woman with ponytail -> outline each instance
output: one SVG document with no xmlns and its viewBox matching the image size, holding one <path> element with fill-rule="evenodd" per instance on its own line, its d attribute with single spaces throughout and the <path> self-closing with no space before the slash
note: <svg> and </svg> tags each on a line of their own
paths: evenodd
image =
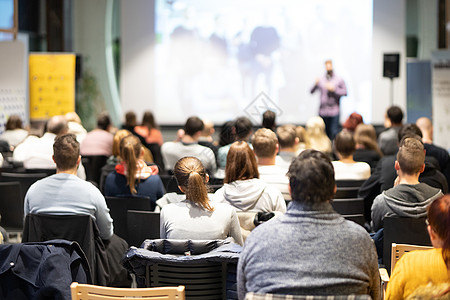
<svg viewBox="0 0 450 300">
<path fill-rule="evenodd" d="M 207 184 L 209 177 L 200 160 L 194 157 L 183 157 L 175 165 L 173 171 L 180 190 L 186 194 L 186 200 L 176 203 L 169 204 L 163 207 L 161 211 L 160 222 L 160 238 L 177 239 L 207 240 L 220 239 L 224 239 L 228 237 L 232 237 L 235 243 L 242 245 L 243 243 L 238 219 L 235 211 L 230 205 L 209 202 Z"/>
<path fill-rule="evenodd" d="M 443 293 L 450 297 L 450 204 L 450 195 L 448 194 L 432 202 L 428 208 L 428 214 L 427 227 L 431 242 L 434 248 L 429 250 L 419 250 L 410 252 L 406 254 L 397 262 L 387 287 L 386 299 L 404 299 L 414 292 L 417 288 L 431 284 L 435 290 L 441 287 L 440 284 L 448 284 L 443 289 Z"/>
<path fill-rule="evenodd" d="M 106 178 L 105 189 L 105 196 L 145 196 L 150 197 L 151 205 L 153 211 L 156 205 L 156 200 L 163 196 L 164 192 L 163 184 L 158 174 L 158 167 L 155 165 L 148 166 L 143 159 L 144 153 L 144 149 L 141 143 L 137 137 L 133 135 L 128 135 L 120 140 L 120 156 L 121 162 L 115 166 L 115 171 L 110 173 Z"/>
</svg>

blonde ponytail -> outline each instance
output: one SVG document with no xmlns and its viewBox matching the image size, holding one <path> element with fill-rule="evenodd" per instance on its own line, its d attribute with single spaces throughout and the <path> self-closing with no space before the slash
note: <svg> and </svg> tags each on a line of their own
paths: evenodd
<svg viewBox="0 0 450 300">
<path fill-rule="evenodd" d="M 137 193 L 135 185 L 136 184 L 136 180 L 137 164 L 140 153 L 142 146 L 138 138 L 134 135 L 130 135 L 122 139 L 120 146 L 121 157 L 126 164 L 127 170 L 126 176 L 127 180 L 127 183 L 129 186 L 131 194 L 135 194 Z"/>
</svg>

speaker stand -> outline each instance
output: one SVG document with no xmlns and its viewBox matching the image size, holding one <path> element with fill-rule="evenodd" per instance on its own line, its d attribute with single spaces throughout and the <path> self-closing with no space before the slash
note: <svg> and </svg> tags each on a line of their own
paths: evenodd
<svg viewBox="0 0 450 300">
<path fill-rule="evenodd" d="M 394 102 L 394 79 L 393 77 L 389 77 L 390 79 L 390 106 L 393 106 Z"/>
</svg>

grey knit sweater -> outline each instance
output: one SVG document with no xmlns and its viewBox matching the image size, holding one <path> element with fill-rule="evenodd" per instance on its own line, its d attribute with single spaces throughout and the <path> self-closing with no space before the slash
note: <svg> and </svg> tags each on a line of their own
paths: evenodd
<svg viewBox="0 0 450 300">
<path fill-rule="evenodd" d="M 380 285 L 376 251 L 373 242 L 363 227 L 346 220 L 334 211 L 329 202 L 308 206 L 293 200 L 285 215 L 270 221 L 256 228 L 247 239 L 238 266 L 238 287 L 239 299 L 244 299 L 246 292 L 303 295 L 332 295 L 369 294 L 374 299 L 380 299 Z"/>
</svg>

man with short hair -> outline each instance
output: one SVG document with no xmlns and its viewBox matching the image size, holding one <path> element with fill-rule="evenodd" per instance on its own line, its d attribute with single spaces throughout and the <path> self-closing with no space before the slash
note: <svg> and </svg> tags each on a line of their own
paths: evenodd
<svg viewBox="0 0 450 300">
<path fill-rule="evenodd" d="M 97 120 L 97 128 L 87 133 L 82 142 L 80 150 L 82 156 L 97 156 L 99 155 L 108 156 L 108 157 L 112 155 L 113 140 L 114 136 L 110 131 L 111 125 L 110 115 L 106 112 L 99 113 Z"/>
<path fill-rule="evenodd" d="M 99 229 L 99 234 L 102 239 L 110 239 L 113 234 L 113 221 L 109 213 L 104 197 L 96 187 L 90 183 L 80 179 L 76 176 L 78 167 L 81 160 L 79 143 L 78 143 L 74 134 L 65 134 L 55 138 L 53 149 L 53 159 L 56 164 L 56 174 L 38 181 L 31 186 L 26 195 L 24 205 L 24 216 L 30 213 L 63 215 L 68 214 L 79 214 L 90 215 L 95 221 Z"/>
<path fill-rule="evenodd" d="M 368 294 L 374 299 L 380 299 L 380 286 L 377 257 L 373 243 L 365 229 L 353 222 L 346 220 L 332 209 L 330 202 L 336 190 L 333 167 L 329 158 L 319 151 L 309 149 L 304 151 L 292 162 L 288 174 L 292 199 L 286 214 L 263 224 L 254 229 L 247 239 L 240 257 L 237 270 L 239 299 L 244 299 L 246 292 L 298 295 L 335 295 Z"/>
<path fill-rule="evenodd" d="M 280 148 L 277 156 L 276 157 L 276 165 L 277 165 L 283 168 L 288 169 L 292 161 L 296 156 L 296 150 L 295 148 L 299 141 L 298 137 L 296 135 L 296 126 L 288 124 L 288 125 L 279 126 L 276 131 L 279 147 Z"/>
<path fill-rule="evenodd" d="M 284 200 L 292 200 L 289 191 L 289 181 L 286 175 L 288 170 L 287 168 L 283 168 L 275 164 L 276 160 L 276 156 L 279 148 L 277 136 L 272 130 L 265 128 L 261 128 L 256 131 L 252 138 L 253 150 L 257 158 L 259 175 L 261 180 L 278 189 L 282 193 Z"/>
<path fill-rule="evenodd" d="M 216 169 L 216 160 L 213 152 L 210 148 L 197 144 L 204 128 L 204 122 L 199 118 L 195 116 L 187 119 L 187 120 L 184 126 L 184 135 L 179 142 L 167 142 L 162 145 L 161 150 L 165 166 L 167 170 L 173 170 L 176 163 L 181 157 L 192 156 L 198 158 L 202 163 L 206 170 L 212 175 Z"/>
<path fill-rule="evenodd" d="M 383 227 L 383 221 L 385 216 L 389 215 L 416 218 L 425 217 L 427 214 L 426 208 L 434 200 L 443 195 L 440 189 L 432 187 L 423 182 L 419 182 L 419 175 L 425 170 L 425 152 L 424 147 L 419 137 L 407 136 L 401 141 L 395 164 L 395 169 L 398 175 L 396 179 L 393 187 L 383 192 L 375 198 L 371 209 L 372 219 L 372 230 L 377 231 Z"/>
<path fill-rule="evenodd" d="M 398 133 L 402 125 L 403 115 L 402 109 L 397 106 L 392 106 L 387 109 L 385 116 L 385 120 L 384 125 L 387 130 L 381 133 L 378 138 L 378 144 L 380 148 L 384 155 L 392 155 L 396 153 L 398 148 L 398 138 L 397 140 Z"/>
</svg>

